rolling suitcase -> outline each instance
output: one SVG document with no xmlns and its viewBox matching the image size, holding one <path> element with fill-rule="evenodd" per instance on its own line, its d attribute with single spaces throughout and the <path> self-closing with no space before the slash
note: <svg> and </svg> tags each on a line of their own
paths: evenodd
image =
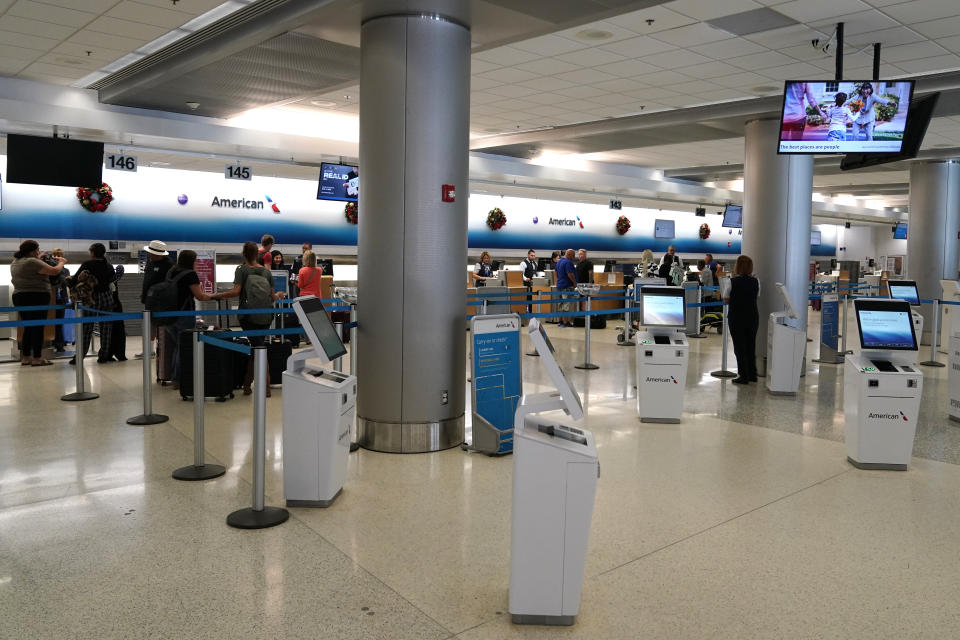
<svg viewBox="0 0 960 640">
<path fill-rule="evenodd" d="M 204 344 L 204 397 L 214 397 L 218 402 L 222 402 L 229 398 L 233 398 L 238 372 L 238 360 L 235 356 L 236 352 L 209 344 Z M 185 400 L 193 398 L 193 349 L 192 338 L 193 330 L 180 333 L 180 395 Z"/>
<path fill-rule="evenodd" d="M 275 339 L 268 343 L 267 348 L 268 367 L 269 371 L 271 385 L 277 385 L 282 384 L 282 373 L 287 367 L 287 360 L 292 354 L 293 346 L 289 341 Z"/>
<path fill-rule="evenodd" d="M 172 381 L 173 359 L 175 343 L 171 340 L 165 328 L 159 327 L 157 333 L 156 378 L 158 383 L 164 385 Z"/>
</svg>

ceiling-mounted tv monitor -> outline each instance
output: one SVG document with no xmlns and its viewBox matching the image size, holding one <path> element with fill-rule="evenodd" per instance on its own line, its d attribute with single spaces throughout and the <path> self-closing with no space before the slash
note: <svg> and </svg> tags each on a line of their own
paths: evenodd
<svg viewBox="0 0 960 640">
<path fill-rule="evenodd" d="M 786 81 L 781 115 L 778 154 L 900 153 L 910 113 L 910 106 L 914 85 L 914 80 L 878 81 Z"/>
<path fill-rule="evenodd" d="M 897 223 L 897 224 L 894 228 L 894 239 L 908 239 L 908 223 Z"/>
<path fill-rule="evenodd" d="M 742 228 L 742 205 L 731 204 L 727 204 L 724 210 L 723 215 L 722 227 L 738 228 Z"/>
<path fill-rule="evenodd" d="M 907 123 L 903 136 L 903 142 L 900 153 L 884 154 L 876 154 L 854 153 L 845 155 L 840 164 L 841 170 L 849 170 L 915 158 L 918 154 L 924 137 L 940 96 L 939 91 L 911 101 Z"/>
<path fill-rule="evenodd" d="M 102 182 L 103 156 L 104 143 L 57 138 L 40 137 L 9 134 L 7 138 L 7 181 L 11 183 L 20 183 L 72 187 L 98 187 Z"/>
<path fill-rule="evenodd" d="M 359 170 L 357 166 L 328 163 L 322 163 L 319 180 L 317 199 L 353 202 L 357 202 L 359 194 Z"/>
<path fill-rule="evenodd" d="M 810 242 L 811 246 L 817 246 L 821 245 L 822 241 L 822 236 L 821 231 L 817 230 L 811 230 L 811 237 Z"/>
<path fill-rule="evenodd" d="M 660 239 L 671 239 L 675 237 L 675 220 L 668 220 L 656 219 L 655 222 L 654 237 Z"/>
</svg>

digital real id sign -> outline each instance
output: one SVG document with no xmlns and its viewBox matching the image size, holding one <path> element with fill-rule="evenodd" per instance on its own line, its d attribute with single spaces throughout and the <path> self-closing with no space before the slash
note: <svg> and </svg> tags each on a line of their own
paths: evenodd
<svg viewBox="0 0 960 640">
<path fill-rule="evenodd" d="M 319 181 L 317 199 L 353 202 L 357 202 L 359 194 L 359 170 L 357 166 L 326 163 L 322 163 Z"/>
</svg>

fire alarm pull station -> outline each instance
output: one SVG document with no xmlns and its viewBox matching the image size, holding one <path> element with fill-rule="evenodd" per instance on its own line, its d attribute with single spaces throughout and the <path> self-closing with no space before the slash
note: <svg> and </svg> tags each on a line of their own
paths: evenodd
<svg viewBox="0 0 960 640">
<path fill-rule="evenodd" d="M 445 184 L 442 187 L 442 202 L 455 202 L 455 185 Z"/>
</svg>

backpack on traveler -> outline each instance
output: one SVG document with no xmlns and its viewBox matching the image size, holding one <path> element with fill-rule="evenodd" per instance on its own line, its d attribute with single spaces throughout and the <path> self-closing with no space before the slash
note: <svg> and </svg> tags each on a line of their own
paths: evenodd
<svg viewBox="0 0 960 640">
<path fill-rule="evenodd" d="M 166 273 L 164 280 L 153 285 L 149 288 L 145 296 L 144 303 L 145 310 L 153 312 L 174 311 L 181 310 L 179 303 L 179 292 L 178 281 L 191 271 L 184 269 L 174 276 L 172 275 L 173 269 Z M 158 326 L 172 325 L 177 319 L 176 317 L 158 317 L 153 319 L 153 325 Z"/>
<path fill-rule="evenodd" d="M 237 270 L 243 270 L 243 277 L 240 298 L 240 308 L 247 309 L 264 309 L 273 307 L 273 281 L 269 271 L 265 267 L 252 268 L 241 265 Z M 261 325 L 269 325 L 273 318 L 273 313 L 266 313 L 262 314 L 252 314 L 247 316 L 251 322 Z"/>
<path fill-rule="evenodd" d="M 71 296 L 74 301 L 91 308 L 94 304 L 94 290 L 100 284 L 98 279 L 90 270 L 83 270 L 71 279 Z"/>
</svg>

